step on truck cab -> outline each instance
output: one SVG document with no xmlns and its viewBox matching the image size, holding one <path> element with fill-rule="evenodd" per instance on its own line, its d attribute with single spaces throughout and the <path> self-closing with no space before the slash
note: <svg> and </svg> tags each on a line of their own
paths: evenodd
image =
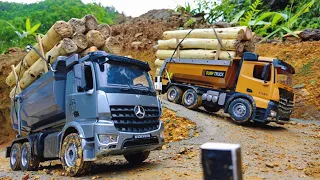
<svg viewBox="0 0 320 180">
<path fill-rule="evenodd" d="M 272 121 L 282 124 L 289 121 L 294 105 L 294 95 L 292 85 L 292 77 L 295 72 L 294 68 L 280 59 L 260 57 L 256 53 L 245 52 L 241 58 L 236 58 L 232 60 L 216 60 L 167 58 L 160 70 L 160 77 L 156 77 L 155 87 L 162 93 L 167 93 L 167 98 L 170 102 L 177 103 L 182 103 L 186 108 L 194 109 L 203 106 L 208 112 L 216 112 L 222 109 L 227 113 L 229 113 L 234 122 L 241 124 L 251 121 L 262 123 L 268 123 Z"/>
<path fill-rule="evenodd" d="M 157 96 L 149 74 L 150 68 L 148 63 L 125 57 L 108 54 L 102 51 L 98 51 L 81 58 L 76 54 L 70 57 L 59 57 L 53 65 L 54 71 L 50 70 L 27 88 L 12 101 L 12 107 L 11 116 L 13 127 L 19 134 L 10 147 L 7 147 L 6 156 L 10 158 L 10 165 L 12 170 L 36 170 L 42 161 L 60 159 L 64 168 L 69 175 L 74 176 L 80 175 L 89 170 L 92 163 L 100 157 L 112 155 L 123 155 L 131 163 L 140 163 L 148 158 L 150 151 L 158 149 L 164 144 L 164 124 L 159 119 L 161 115 L 161 104 Z"/>
</svg>

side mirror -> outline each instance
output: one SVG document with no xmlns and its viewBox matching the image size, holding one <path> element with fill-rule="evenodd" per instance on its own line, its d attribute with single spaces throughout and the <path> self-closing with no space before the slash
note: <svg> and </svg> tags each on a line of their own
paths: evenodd
<svg viewBox="0 0 320 180">
<path fill-rule="evenodd" d="M 82 64 L 77 64 L 72 68 L 74 68 L 75 78 L 75 82 L 77 86 L 80 91 L 83 91 L 86 86 L 85 75 L 84 64 L 80 63 Z"/>
<path fill-rule="evenodd" d="M 264 83 L 266 83 L 269 76 L 270 70 L 271 63 L 270 65 L 270 63 L 265 65 L 264 64 L 263 73 L 262 71 L 261 79 L 265 80 L 264 81 Z"/>
</svg>

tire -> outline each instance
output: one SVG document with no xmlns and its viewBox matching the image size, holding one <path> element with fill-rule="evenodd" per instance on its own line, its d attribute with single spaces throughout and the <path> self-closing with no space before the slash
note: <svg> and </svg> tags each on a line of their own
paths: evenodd
<svg viewBox="0 0 320 180">
<path fill-rule="evenodd" d="M 38 170 L 39 166 L 39 162 L 40 163 L 37 157 L 33 154 L 32 154 L 31 150 L 31 146 L 29 142 L 26 142 L 22 144 L 21 149 L 21 170 L 24 171 L 33 171 Z"/>
<path fill-rule="evenodd" d="M 17 143 L 14 143 L 11 148 L 10 157 L 10 166 L 12 171 L 16 171 L 21 169 L 21 144 Z"/>
<path fill-rule="evenodd" d="M 251 103 L 247 100 L 242 98 L 239 98 L 232 101 L 229 106 L 228 111 L 233 121 L 238 124 L 245 124 L 251 121 L 252 113 L 253 112 Z"/>
<path fill-rule="evenodd" d="M 202 97 L 198 95 L 194 89 L 188 89 L 183 95 L 182 99 L 182 103 L 186 108 L 191 109 L 197 109 L 200 105 L 201 107 L 202 101 Z"/>
<path fill-rule="evenodd" d="M 83 160 L 83 153 L 82 155 L 83 150 L 81 144 L 81 140 L 78 134 L 77 133 L 73 133 L 68 135 L 64 138 L 63 143 L 61 150 L 61 160 L 60 158 L 63 167 L 66 172 L 67 175 L 72 176 L 79 176 L 84 174 L 91 169 L 92 162 L 84 161 Z"/>
<path fill-rule="evenodd" d="M 137 153 L 124 155 L 125 159 L 131 164 L 140 164 L 147 159 L 150 153 L 150 151 L 144 151 L 146 152 L 141 152 Z"/>
<path fill-rule="evenodd" d="M 219 111 L 221 108 L 217 106 L 211 106 L 205 105 L 203 106 L 206 111 L 210 112 L 214 112 L 214 113 Z"/>
<path fill-rule="evenodd" d="M 167 97 L 168 101 L 173 103 L 180 104 L 182 100 L 183 91 L 178 87 L 176 86 L 172 86 L 168 89 L 167 93 Z"/>
</svg>

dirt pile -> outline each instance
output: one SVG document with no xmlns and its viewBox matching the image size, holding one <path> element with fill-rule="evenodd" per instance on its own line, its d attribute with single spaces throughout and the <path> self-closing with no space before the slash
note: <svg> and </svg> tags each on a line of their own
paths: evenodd
<svg viewBox="0 0 320 180">
<path fill-rule="evenodd" d="M 17 64 L 26 53 L 21 50 L 22 49 L 16 48 L 12 48 L 10 49 L 9 49 L 7 54 L 1 55 L 0 56 L 0 117 L 1 121 L 0 126 L 1 131 L 0 132 L 0 145 L 8 142 L 8 140 L 13 138 L 15 134 L 15 131 L 11 129 L 10 111 L 11 101 L 9 97 L 10 89 L 10 87 L 5 84 L 5 80 L 7 75 L 11 72 L 10 65 L 13 64 Z"/>
<path fill-rule="evenodd" d="M 293 117 L 297 118 L 312 119 L 320 119 L 320 89 L 318 88 L 320 85 L 320 41 L 316 41 L 314 42 L 288 43 L 266 44 L 259 44 L 256 50 L 260 56 L 276 57 L 289 63 L 295 67 L 296 73 L 294 76 L 294 83 L 296 98 L 296 105 L 294 111 Z"/>
</svg>

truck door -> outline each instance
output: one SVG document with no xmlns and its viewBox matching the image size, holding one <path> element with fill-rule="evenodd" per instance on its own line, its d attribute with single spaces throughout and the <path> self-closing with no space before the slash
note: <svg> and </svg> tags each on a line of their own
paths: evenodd
<svg viewBox="0 0 320 180">
<path fill-rule="evenodd" d="M 76 82 L 80 79 L 77 79 L 77 75 L 75 75 L 74 82 L 75 82 L 74 89 L 74 93 L 68 97 L 68 101 L 67 103 L 69 110 L 69 119 L 74 120 L 96 120 L 97 117 L 96 90 L 95 76 L 92 65 L 93 64 L 89 63 L 87 64 L 83 64 L 83 68 L 80 70 L 85 72 L 81 73 L 84 79 L 82 84 L 86 85 L 82 87 L 78 85 L 82 83 L 78 83 Z M 75 71 L 80 71 L 79 69 L 75 69 Z M 77 73 L 79 72 L 75 72 L 75 74 Z"/>
<path fill-rule="evenodd" d="M 249 61 L 243 61 L 236 88 L 236 91 L 242 93 L 247 94 L 252 96 L 256 103 L 257 107 L 263 108 L 267 108 L 269 102 L 272 95 L 272 87 L 274 79 L 274 71 L 272 71 L 273 67 L 272 64 L 266 69 L 268 74 L 268 75 L 265 83 L 262 74 L 266 64 L 269 64 L 265 62 Z"/>
</svg>

